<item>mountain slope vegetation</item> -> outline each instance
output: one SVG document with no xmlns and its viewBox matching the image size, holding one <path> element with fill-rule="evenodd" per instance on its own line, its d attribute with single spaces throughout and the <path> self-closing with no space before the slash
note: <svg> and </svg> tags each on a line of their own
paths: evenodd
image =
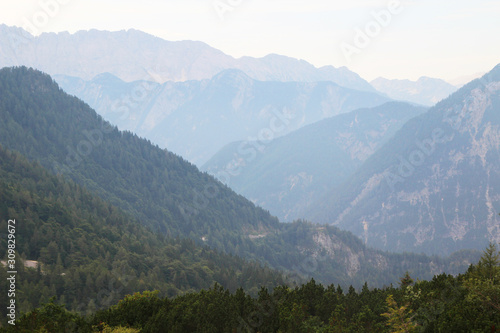
<svg viewBox="0 0 500 333">
<path fill-rule="evenodd" d="M 52 298 L 70 310 L 84 313 L 112 305 L 129 293 L 148 290 L 158 290 L 160 294 L 168 297 L 211 287 L 216 282 L 234 291 L 240 287 L 255 295 L 261 286 L 271 287 L 285 282 L 282 273 L 261 267 L 258 263 L 249 263 L 237 257 L 221 253 L 188 239 L 168 239 L 145 228 L 133 218 L 74 183 L 49 173 L 36 162 L 30 162 L 19 154 L 6 150 L 0 146 L 0 227 L 6 231 L 8 220 L 15 220 L 16 262 L 16 300 L 18 312 L 27 312 Z M 2 319 L 6 318 L 5 314 L 9 299 L 6 291 L 0 295 Z M 6 269 L 2 266 L 0 272 L 2 290 L 9 290 Z M 7 236 L 0 240 L 0 258 L 7 258 Z M 22 263 L 28 260 L 36 261 L 37 268 L 25 268 Z"/>
<path fill-rule="evenodd" d="M 278 220 L 222 185 L 209 176 L 201 173 L 194 166 L 175 155 L 157 147 L 129 132 L 121 132 L 106 122 L 85 104 L 76 98 L 66 95 L 48 76 L 26 68 L 1 70 L 1 88 L 3 97 L 0 102 L 0 114 L 1 120 L 0 142 L 7 148 L 18 151 L 29 158 L 38 160 L 43 166 L 72 179 L 108 201 L 131 213 L 144 224 L 161 233 L 173 237 L 192 234 L 193 238 L 200 239 L 208 234 L 206 244 L 229 250 L 241 232 L 250 233 L 277 227 Z M 220 243 L 223 239 L 228 241 L 224 244 Z"/>
<path fill-rule="evenodd" d="M 408 273 L 401 277 L 398 286 L 370 289 L 366 284 L 357 291 L 352 287 L 344 290 L 340 286 L 319 284 L 313 279 L 293 289 L 286 286 L 280 286 L 271 291 L 262 287 L 257 297 L 250 297 L 242 288 L 233 293 L 217 284 L 210 289 L 173 298 L 161 298 L 154 292 L 135 293 L 124 298 L 116 305 L 86 316 L 72 314 L 56 303 L 50 302 L 22 316 L 16 323 L 16 327 L 10 327 L 4 332 L 15 332 L 19 329 L 34 331 L 49 330 L 53 332 L 75 331 L 82 332 L 98 331 L 111 332 L 232 332 L 239 331 L 317 333 L 341 332 L 497 332 L 500 319 L 500 254 L 494 244 L 490 244 L 477 264 L 471 266 L 466 273 L 455 276 L 444 274 L 436 275 L 428 281 L 415 281 Z"/>
</svg>

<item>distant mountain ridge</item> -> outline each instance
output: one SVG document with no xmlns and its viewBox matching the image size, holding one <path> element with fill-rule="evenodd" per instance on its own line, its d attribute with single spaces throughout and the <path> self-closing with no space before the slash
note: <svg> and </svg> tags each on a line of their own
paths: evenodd
<svg viewBox="0 0 500 333">
<path fill-rule="evenodd" d="M 100 73 L 108 72 L 127 82 L 143 80 L 161 83 L 168 81 L 183 81 L 209 79 L 225 69 L 240 69 L 255 80 L 288 82 L 293 81 L 307 82 L 330 81 L 351 89 L 375 92 L 374 88 L 357 74 L 344 67 L 338 68 L 327 66 L 317 68 L 305 61 L 273 54 L 260 58 L 244 57 L 236 59 L 202 42 L 190 41 L 167 41 L 134 29 L 114 32 L 92 30 L 73 33 L 45 33 L 35 37 L 20 28 L 0 25 L 0 67 L 23 65 L 36 68 L 52 75 L 68 75 L 90 80 Z"/>
<path fill-rule="evenodd" d="M 328 81 L 318 82 L 287 82 L 254 80 L 242 71 L 235 69 L 226 69 L 208 80 L 179 82 L 168 82 L 161 84 L 143 81 L 127 83 L 109 73 L 103 73 L 88 82 L 78 78 L 63 76 L 53 76 L 65 91 L 78 97 L 85 101 L 106 119 L 118 125 L 120 129 L 129 130 L 148 139 L 164 148 L 168 149 L 199 165 L 203 164 L 225 145 L 236 140 L 245 140 L 252 137 L 256 140 L 265 141 L 288 133 L 303 126 L 322 119 L 359 108 L 376 106 L 390 100 L 376 93 L 349 89 Z"/>
<path fill-rule="evenodd" d="M 464 248 L 483 248 L 489 241 L 500 242 L 500 130 L 500 64 L 483 77 L 473 81 L 432 108 L 426 113 L 407 122 L 396 135 L 365 162 L 348 181 L 313 205 L 307 217 L 319 222 L 331 223 L 353 232 L 372 246 L 393 251 L 422 251 L 426 253 L 448 253 Z"/>
<path fill-rule="evenodd" d="M 420 77 L 417 81 L 403 80 L 391 80 L 383 78 L 378 78 L 370 82 L 373 87 L 393 99 L 415 103 L 427 106 L 432 106 L 443 99 L 447 97 L 458 89 L 444 80 L 426 77 Z"/>
</svg>

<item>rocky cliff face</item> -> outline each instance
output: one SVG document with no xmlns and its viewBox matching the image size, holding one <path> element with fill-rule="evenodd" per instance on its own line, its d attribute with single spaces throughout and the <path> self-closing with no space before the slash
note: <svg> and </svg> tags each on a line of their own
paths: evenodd
<svg viewBox="0 0 500 333">
<path fill-rule="evenodd" d="M 443 270 L 450 274 L 457 274 L 474 262 L 476 256 L 479 256 L 479 252 L 471 251 L 460 251 L 445 259 L 436 256 L 432 257 L 408 253 L 402 254 L 393 254 L 363 246 L 359 240 L 346 232 L 342 232 L 330 226 L 310 226 L 293 223 L 287 229 L 292 229 L 296 228 L 295 232 L 299 240 L 295 242 L 291 239 L 290 244 L 294 245 L 297 251 L 303 254 L 306 258 L 293 266 L 296 273 L 300 273 L 305 276 L 313 276 L 319 272 L 325 275 L 328 282 L 328 276 L 336 276 L 336 280 L 332 283 L 350 284 L 354 281 L 364 281 L 370 279 L 384 281 L 391 280 L 398 281 L 401 276 L 399 272 L 409 271 L 413 277 L 419 275 L 419 278 L 440 274 Z"/>
<path fill-rule="evenodd" d="M 500 65 L 480 80 L 474 81 L 431 109 L 426 114 L 411 120 L 383 147 L 367 160 L 353 176 L 335 192 L 316 206 L 316 213 L 310 212 L 318 221 L 329 222 L 351 231 L 361 237 L 369 244 L 383 249 L 399 251 L 422 251 L 426 253 L 446 253 L 463 248 L 484 248 L 489 241 L 500 241 L 500 131 Z"/>
</svg>

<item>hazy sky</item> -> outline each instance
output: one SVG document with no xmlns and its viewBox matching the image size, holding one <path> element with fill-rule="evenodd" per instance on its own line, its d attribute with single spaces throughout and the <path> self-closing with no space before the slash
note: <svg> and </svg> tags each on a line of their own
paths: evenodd
<svg viewBox="0 0 500 333">
<path fill-rule="evenodd" d="M 448 79 L 488 71 L 500 62 L 500 0 L 400 0 L 331 0 L 327 1 L 313 0 L 136 0 L 0 0 L 0 23 L 24 27 L 27 22 L 36 23 L 39 32 L 50 32 L 87 30 L 93 28 L 112 31 L 133 28 L 144 31 L 168 40 L 200 40 L 235 57 L 246 55 L 260 57 L 270 53 L 275 53 L 306 60 L 316 66 L 331 65 L 337 67 L 346 66 L 369 81 L 377 77 L 418 79 L 421 75 Z"/>
</svg>

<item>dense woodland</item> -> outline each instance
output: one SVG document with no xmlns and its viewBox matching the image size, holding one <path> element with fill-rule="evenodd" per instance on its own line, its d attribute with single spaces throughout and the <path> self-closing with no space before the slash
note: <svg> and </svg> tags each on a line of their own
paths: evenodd
<svg viewBox="0 0 500 333">
<path fill-rule="evenodd" d="M 83 102 L 63 92 L 49 76 L 33 69 L 20 67 L 0 69 L 0 143 L 4 148 L 18 152 L 31 161 L 37 161 L 61 180 L 66 180 L 67 193 L 71 192 L 75 183 L 106 202 L 93 207 L 89 198 L 81 208 L 79 199 L 72 205 L 66 205 L 68 216 L 79 216 L 78 210 L 100 211 L 103 205 L 118 207 L 131 221 L 134 229 L 138 223 L 146 227 L 153 238 L 165 238 L 177 244 L 187 239 L 201 246 L 206 245 L 213 249 L 282 270 L 294 276 L 294 280 L 312 277 L 325 284 L 336 283 L 347 289 L 351 284 L 359 289 L 366 280 L 372 286 L 382 287 L 396 281 L 407 270 L 416 278 L 428 279 L 438 272 L 457 273 L 465 271 L 470 263 L 478 261 L 478 253 L 463 250 L 449 258 L 432 257 L 416 254 L 392 254 L 367 248 L 360 239 L 333 226 L 320 226 L 304 221 L 287 224 L 281 223 L 267 212 L 232 191 L 209 175 L 199 172 L 195 166 L 131 133 L 120 131 L 105 121 Z M 315 237 L 327 237 L 337 244 L 334 255 L 326 252 L 314 241 Z M 49 253 L 55 253 L 59 250 L 68 251 L 69 245 L 62 246 L 67 235 L 51 231 L 47 240 L 54 235 L 61 238 L 51 245 Z M 22 249 L 28 260 L 48 259 L 39 248 Z M 55 214 L 44 213 L 41 219 L 52 223 L 62 223 Z M 34 221 L 41 218 L 30 207 L 22 207 Z M 82 232 L 95 232 L 83 222 Z M 350 271 L 346 267 L 358 261 Z M 62 253 L 61 259 L 64 264 L 67 259 Z M 72 252 L 68 258 L 79 256 Z M 58 261 L 53 256 L 48 262 Z M 68 217 L 68 223 L 77 223 Z M 91 254 L 96 251 L 88 245 Z M 99 254 L 106 258 L 105 251 Z M 122 241 L 130 245 L 135 242 Z"/>
<path fill-rule="evenodd" d="M 455 276 L 443 274 L 436 276 L 431 281 L 414 281 L 408 274 L 402 277 L 398 286 L 371 290 L 365 285 L 359 292 L 351 287 L 345 291 L 339 286 L 331 285 L 326 287 L 312 280 L 298 287 L 279 286 L 271 290 L 262 286 L 256 297 L 252 297 L 241 288 L 233 293 L 217 284 L 209 289 L 172 298 L 160 298 L 157 292 L 136 293 L 127 296 L 115 305 L 86 316 L 69 312 L 54 299 L 21 317 L 14 327 L 2 331 L 10 332 L 221 332 L 495 332 L 500 330 L 500 255 L 495 245 L 491 244 L 476 265 L 472 265 L 465 274 Z"/>
<path fill-rule="evenodd" d="M 158 290 L 161 297 L 172 296 L 209 287 L 216 282 L 232 291 L 241 286 L 255 296 L 261 286 L 273 286 L 285 283 L 281 273 L 230 255 L 220 253 L 205 246 L 200 246 L 188 239 L 169 239 L 149 231 L 134 219 L 75 184 L 50 174 L 35 162 L 31 163 L 17 153 L 10 152 L 0 147 L 0 230 L 7 230 L 7 216 L 15 218 L 17 222 L 16 237 L 17 265 L 18 276 L 16 300 L 19 312 L 27 312 L 54 297 L 57 302 L 70 310 L 84 313 L 114 304 L 126 295 L 137 291 Z M 8 290 L 6 268 L 0 268 L 0 291 Z M 7 258 L 7 237 L 1 237 L 0 242 L 0 258 Z M 36 260 L 41 264 L 37 269 L 23 269 L 23 260 Z M 7 293 L 1 292 L 0 297 L 0 313 L 4 314 L 8 302 Z"/>
</svg>

